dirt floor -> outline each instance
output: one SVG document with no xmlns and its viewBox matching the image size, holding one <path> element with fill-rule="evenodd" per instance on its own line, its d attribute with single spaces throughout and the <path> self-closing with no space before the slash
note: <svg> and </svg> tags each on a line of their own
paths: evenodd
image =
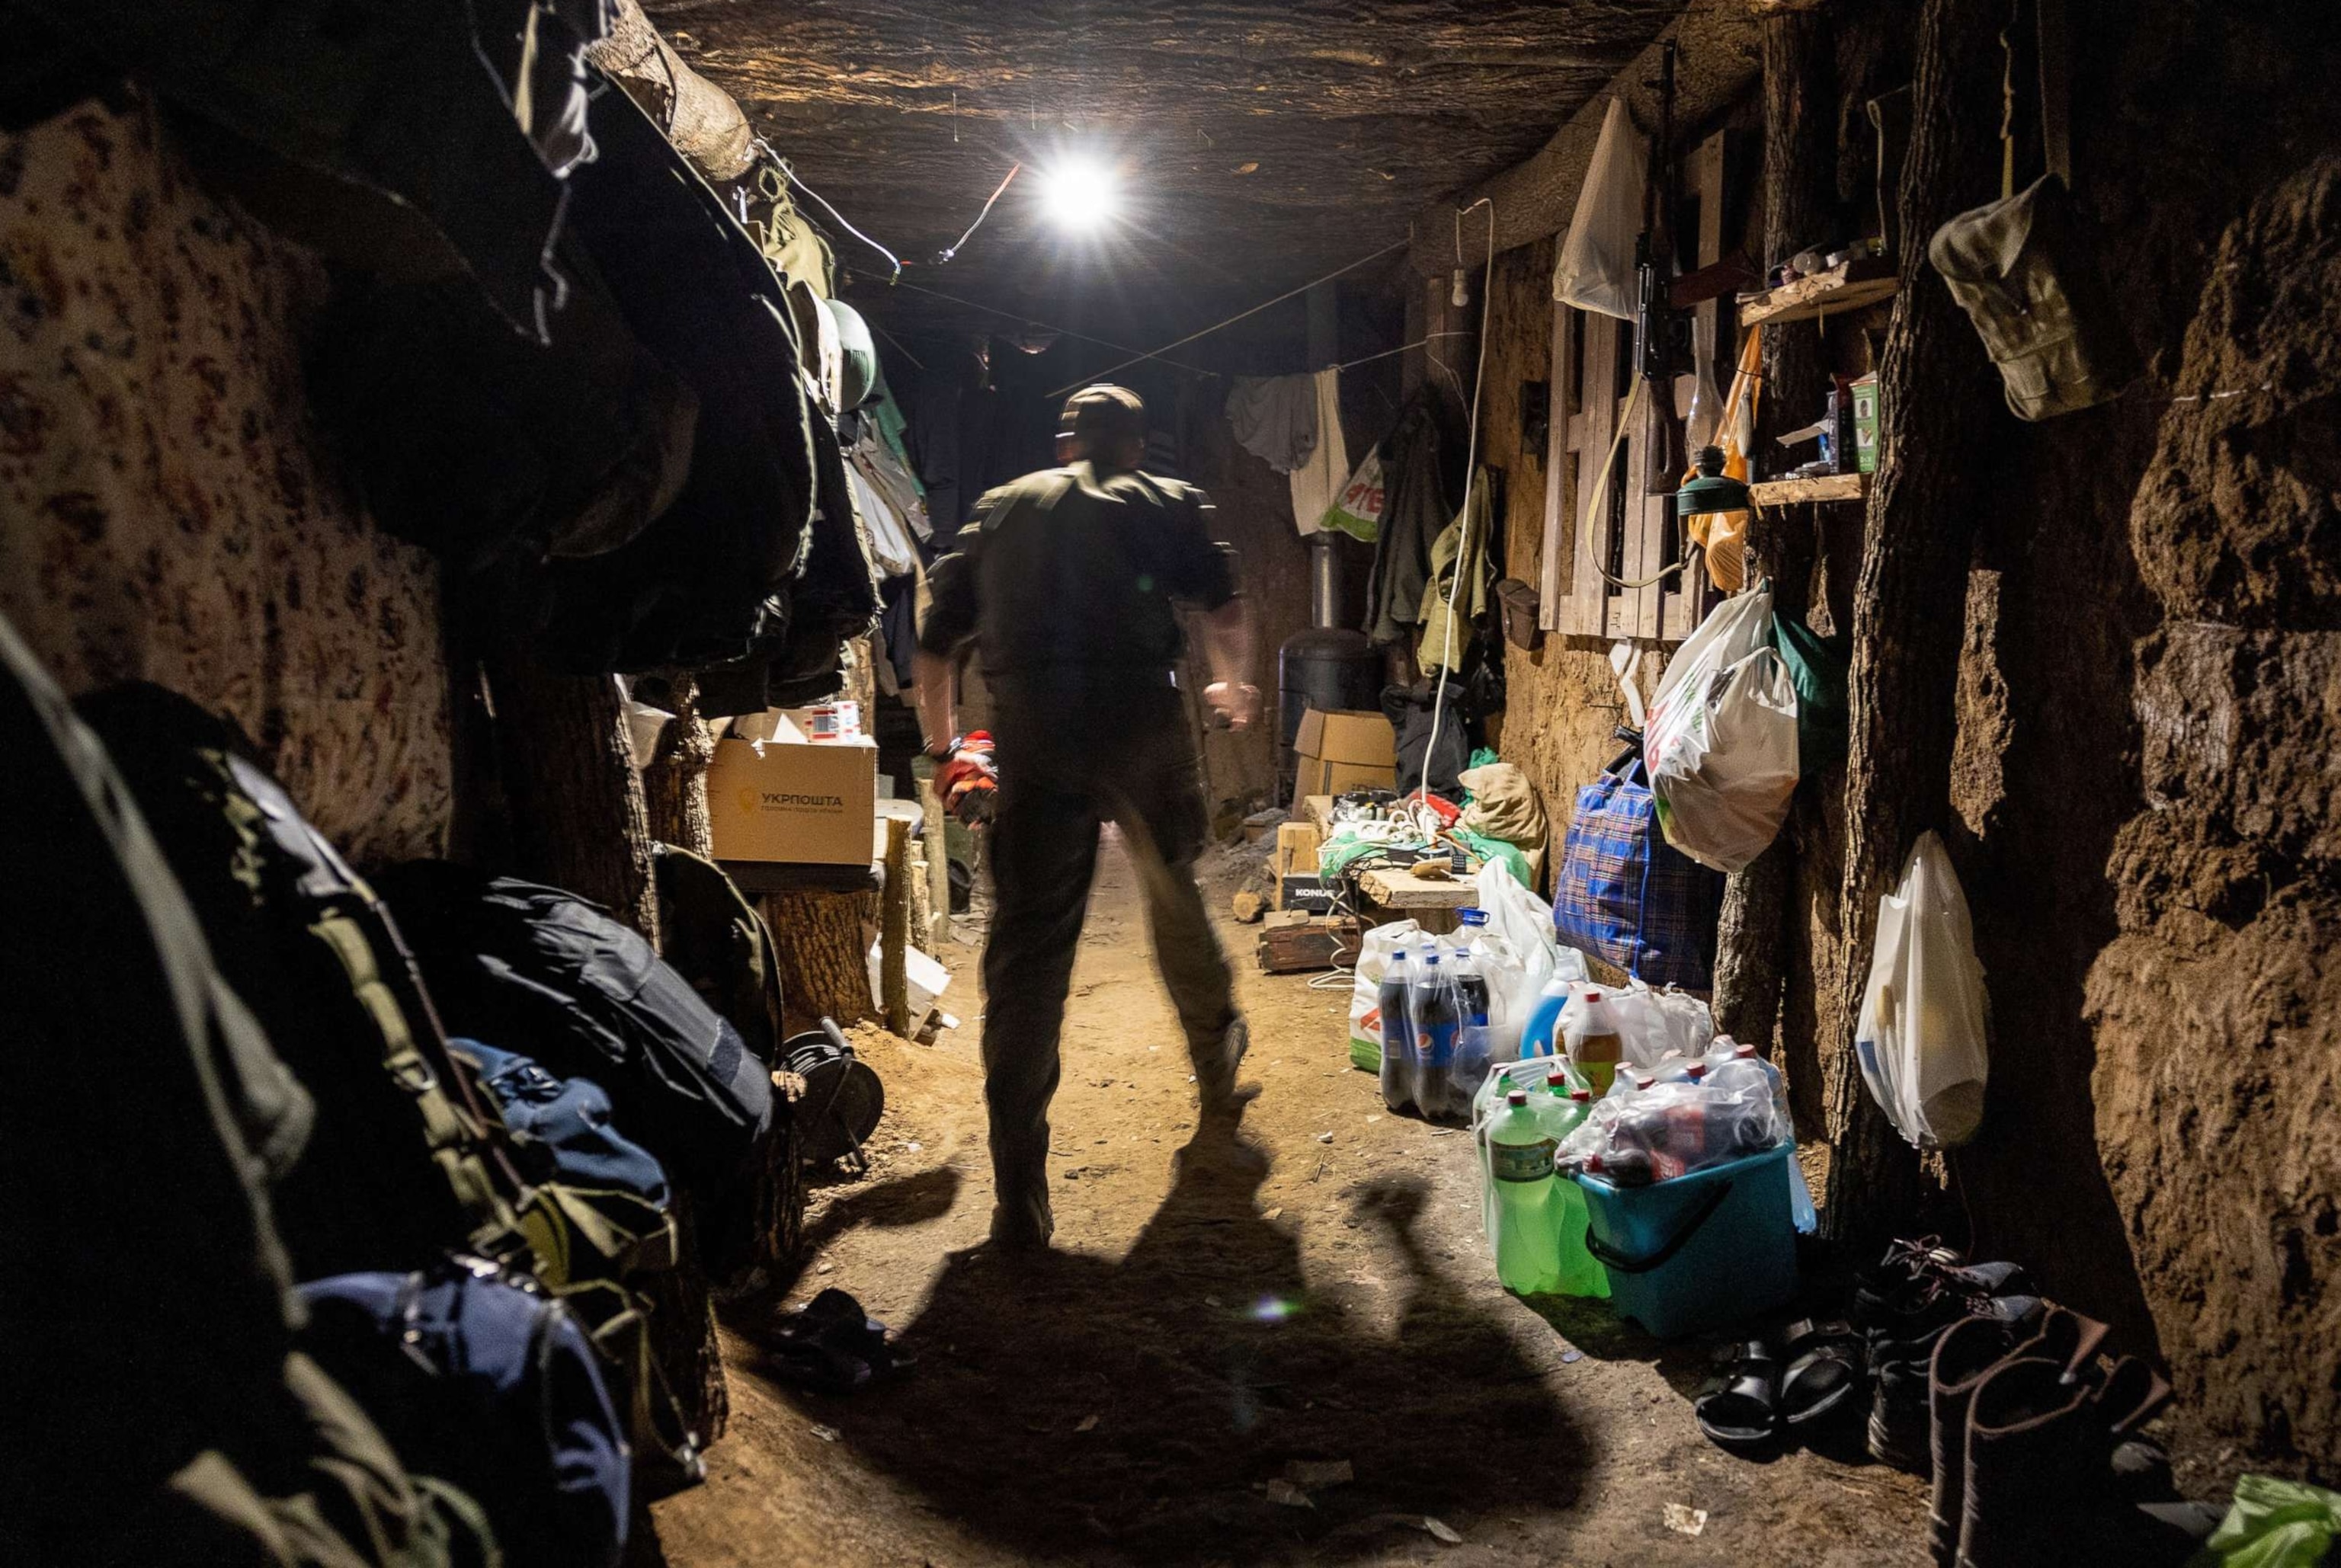
<svg viewBox="0 0 2341 1568">
<path fill-rule="evenodd" d="M 816 1191 L 793 1305 L 832 1285 L 852 1291 L 918 1361 L 907 1376 L 842 1397 L 812 1396 L 764 1376 L 752 1342 L 731 1334 L 732 1430 L 711 1453 L 709 1483 L 653 1510 L 671 1568 L 792 1564 L 1252 1563 L 1789 1564 L 1844 1568 L 1923 1563 L 1924 1484 L 1862 1457 L 1858 1416 L 1824 1445 L 1758 1464 L 1724 1454 L 1700 1437 L 1688 1404 L 1712 1346 L 1663 1346 L 1593 1305 L 1513 1298 L 1497 1285 L 1479 1230 L 1477 1177 L 1466 1135 L 1385 1113 L 1373 1079 L 1348 1064 L 1343 990 L 1256 972 L 1250 930 L 1225 927 L 1254 1041 L 1249 1074 L 1264 1090 L 1245 1120 L 1246 1149 L 1200 1159 L 1182 1150 L 1196 1126 L 1181 1041 L 1157 978 L 1129 862 L 1111 851 L 1103 859 L 1066 1022 L 1064 1081 L 1054 1107 L 1056 1252 L 1033 1260 L 982 1248 L 991 1198 L 978 1059 L 974 947 L 951 954 L 960 1027 L 927 1048 L 868 1031 L 862 1044 L 889 1093 L 870 1173 Z M 1208 888 L 1217 908 L 1241 864 L 1221 860 Z M 1340 1462 L 1354 1478 L 1329 1483 L 1303 1466 Z"/>
</svg>

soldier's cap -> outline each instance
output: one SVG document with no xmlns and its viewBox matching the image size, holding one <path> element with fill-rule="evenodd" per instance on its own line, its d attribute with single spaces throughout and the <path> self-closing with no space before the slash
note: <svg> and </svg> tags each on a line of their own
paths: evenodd
<svg viewBox="0 0 2341 1568">
<path fill-rule="evenodd" d="M 1094 383 L 1073 393 L 1064 403 L 1059 425 L 1059 438 L 1075 437 L 1091 441 L 1111 441 L 1122 438 L 1144 439 L 1146 434 L 1145 405 L 1141 396 L 1126 388 L 1109 383 Z"/>
</svg>

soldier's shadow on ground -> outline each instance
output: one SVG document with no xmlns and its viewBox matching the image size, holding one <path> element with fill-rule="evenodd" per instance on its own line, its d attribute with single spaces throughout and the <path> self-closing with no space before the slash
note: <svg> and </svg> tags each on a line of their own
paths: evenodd
<svg viewBox="0 0 2341 1568">
<path fill-rule="evenodd" d="M 1431 1543 L 1422 1517 L 1569 1507 L 1588 1464 L 1580 1435 L 1543 1383 L 1545 1370 L 1440 1272 L 1417 1235 L 1425 1187 L 1412 1179 L 1368 1184 L 1354 1199 L 1360 1226 L 1384 1226 L 1403 1264 L 1399 1326 L 1308 1288 L 1293 1236 L 1263 1218 L 1255 1201 L 1266 1159 L 1222 1136 L 1182 1149 L 1174 1189 L 1121 1261 L 1069 1253 L 1009 1257 L 984 1248 L 952 1255 L 923 1312 L 899 1336 L 920 1361 L 912 1375 L 842 1400 L 799 1399 L 862 1454 L 929 1498 L 935 1512 L 1012 1551 L 1086 1561 L 1214 1562 L 1329 1560 Z M 1350 1461 L 1356 1480 L 1313 1489 L 1308 1507 L 1271 1497 L 1292 1461 Z"/>
</svg>

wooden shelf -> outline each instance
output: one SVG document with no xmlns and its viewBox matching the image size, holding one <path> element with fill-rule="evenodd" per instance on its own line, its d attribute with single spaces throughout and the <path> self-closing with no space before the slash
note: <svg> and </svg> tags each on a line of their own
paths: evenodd
<svg viewBox="0 0 2341 1568">
<path fill-rule="evenodd" d="M 1889 263 L 1880 258 L 1853 259 L 1834 269 L 1789 283 L 1739 304 L 1739 321 L 1742 326 L 1813 319 L 1865 306 L 1889 297 L 1898 289 L 1898 280 Z"/>
<path fill-rule="evenodd" d="M 1871 475 L 1855 472 L 1805 478 L 1790 478 L 1750 484 L 1749 493 L 1759 505 L 1773 506 L 1806 502 L 1824 502 L 1858 501 L 1867 497 Z"/>
<path fill-rule="evenodd" d="M 1472 906 L 1479 897 L 1475 878 L 1469 877 L 1433 881 L 1417 878 L 1409 868 L 1384 868 L 1365 871 L 1359 878 L 1361 890 L 1377 907 L 1397 909 L 1456 908 Z"/>
</svg>

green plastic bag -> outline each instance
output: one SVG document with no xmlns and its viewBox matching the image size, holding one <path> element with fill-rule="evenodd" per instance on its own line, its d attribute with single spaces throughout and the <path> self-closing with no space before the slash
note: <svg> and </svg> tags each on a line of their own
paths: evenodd
<svg viewBox="0 0 2341 1568">
<path fill-rule="evenodd" d="M 2311 1485 L 2247 1474 L 2237 1479 L 2232 1505 L 2225 1520 L 2191 1561 L 2188 1568 L 2311 1568 L 2326 1562 L 2332 1543 L 2341 1533 L 2341 1494 Z"/>
<path fill-rule="evenodd" d="M 1848 686 L 1851 640 L 1848 633 L 1823 639 L 1801 619 L 1776 610 L 1773 618 L 1773 640 L 1793 683 L 1798 700 L 1798 770 L 1804 776 L 1843 760 L 1848 751 L 1849 722 Z"/>
</svg>

